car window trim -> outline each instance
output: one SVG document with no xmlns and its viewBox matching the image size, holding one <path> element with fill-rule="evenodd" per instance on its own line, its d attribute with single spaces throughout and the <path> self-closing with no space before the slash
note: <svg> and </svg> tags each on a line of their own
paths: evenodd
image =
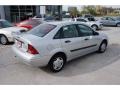
<svg viewBox="0 0 120 90">
<path fill-rule="evenodd" d="M 62 26 L 56 33 L 54 36 L 53 39 L 61 39 L 62 35 Z M 58 33 L 60 32 L 60 36 L 57 38 L 54 37 L 58 34 L 57 33 Z"/>
</svg>

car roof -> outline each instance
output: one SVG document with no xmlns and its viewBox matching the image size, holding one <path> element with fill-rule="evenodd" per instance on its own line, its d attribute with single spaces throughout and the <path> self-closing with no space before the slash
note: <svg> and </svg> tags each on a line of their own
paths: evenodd
<svg viewBox="0 0 120 90">
<path fill-rule="evenodd" d="M 59 25 L 63 25 L 76 24 L 84 24 L 79 22 L 75 21 L 77 22 L 73 21 L 54 21 L 52 22 L 47 22 L 47 24 Z M 86 24 L 85 23 L 85 25 L 86 25 Z"/>
</svg>

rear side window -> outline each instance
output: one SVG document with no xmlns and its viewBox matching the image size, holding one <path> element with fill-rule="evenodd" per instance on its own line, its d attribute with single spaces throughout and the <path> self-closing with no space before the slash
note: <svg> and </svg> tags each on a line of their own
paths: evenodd
<svg viewBox="0 0 120 90">
<path fill-rule="evenodd" d="M 38 26 L 29 31 L 28 33 L 36 36 L 43 37 L 55 28 L 56 28 L 56 25 L 48 24 L 42 24 Z"/>
<path fill-rule="evenodd" d="M 64 26 L 62 29 L 62 34 L 63 34 L 62 38 L 69 38 L 78 37 L 78 33 L 77 29 L 75 25 L 67 25 L 69 26 Z"/>
<path fill-rule="evenodd" d="M 54 39 L 60 39 L 62 35 L 62 29 L 60 29 L 56 34 L 54 37 Z"/>
</svg>

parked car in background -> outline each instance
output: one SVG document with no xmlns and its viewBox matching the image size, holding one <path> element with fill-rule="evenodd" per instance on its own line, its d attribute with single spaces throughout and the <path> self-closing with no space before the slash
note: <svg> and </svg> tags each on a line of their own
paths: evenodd
<svg viewBox="0 0 120 90">
<path fill-rule="evenodd" d="M 120 21 L 120 16 L 115 16 L 117 17 L 113 17 L 114 19 Z"/>
<path fill-rule="evenodd" d="M 94 18 L 94 16 L 90 14 L 83 14 L 82 17 L 85 18 Z"/>
<path fill-rule="evenodd" d="M 116 19 L 112 17 L 106 16 L 107 17 L 102 17 L 100 20 L 101 23 L 106 26 L 115 26 L 120 27 L 120 19 L 119 21 L 116 17 Z"/>
<path fill-rule="evenodd" d="M 27 19 L 29 20 L 25 20 L 15 24 L 17 25 L 15 26 L 27 28 L 29 30 L 42 23 L 44 22 L 40 19 Z"/>
<path fill-rule="evenodd" d="M 51 21 L 55 21 L 56 20 L 54 16 L 46 16 L 44 19 L 44 21 L 50 22 Z"/>
<path fill-rule="evenodd" d="M 74 21 L 76 21 L 84 23 L 88 25 L 94 29 L 95 30 L 102 29 L 103 27 L 102 22 L 101 24 L 98 20 L 97 22 L 94 18 L 75 18 Z"/>
<path fill-rule="evenodd" d="M 11 23 L 5 20 L 1 19 L 0 22 L 0 43 L 4 45 L 8 43 L 9 42 L 13 42 L 14 41 L 13 38 L 13 33 L 14 35 L 17 34 L 17 35 L 23 33 L 27 31 L 27 29 L 20 27 L 13 26 Z"/>
<path fill-rule="evenodd" d="M 42 15 L 37 15 L 32 18 L 34 19 L 42 19 Z"/>
<path fill-rule="evenodd" d="M 56 72 L 61 71 L 67 61 L 71 60 L 80 56 L 82 56 L 92 52 L 97 51 L 101 53 L 105 52 L 106 49 L 108 44 L 108 39 L 106 35 L 102 33 L 99 33 L 93 30 L 92 28 L 85 24 L 78 22 L 67 22 L 64 21 L 60 22 L 48 22 L 40 25 L 36 27 L 31 30 L 26 34 L 18 36 L 15 37 L 15 44 L 12 48 L 14 52 L 16 57 L 20 60 L 28 64 L 36 66 L 44 66 L 48 65 L 48 67 L 54 72 Z"/>
<path fill-rule="evenodd" d="M 33 19 L 37 19 L 42 20 L 45 22 L 58 21 L 60 20 L 58 15 L 55 16 L 51 15 L 44 15 L 43 17 L 40 15 L 36 16 L 34 16 Z"/>
</svg>

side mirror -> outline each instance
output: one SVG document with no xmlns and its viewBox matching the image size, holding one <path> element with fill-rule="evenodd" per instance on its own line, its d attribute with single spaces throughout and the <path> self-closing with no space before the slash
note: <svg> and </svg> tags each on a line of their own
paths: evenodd
<svg viewBox="0 0 120 90">
<path fill-rule="evenodd" d="M 94 35 L 99 35 L 99 33 L 94 31 L 93 34 Z"/>
</svg>

